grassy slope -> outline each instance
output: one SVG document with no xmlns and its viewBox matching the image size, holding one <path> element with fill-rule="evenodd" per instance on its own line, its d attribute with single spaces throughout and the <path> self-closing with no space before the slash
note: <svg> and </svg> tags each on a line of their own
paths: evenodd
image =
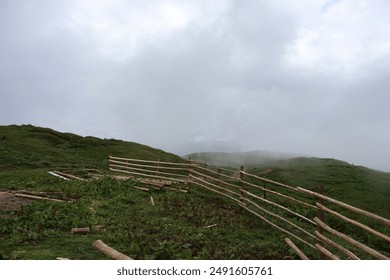
<svg viewBox="0 0 390 280">
<path fill-rule="evenodd" d="M 93 137 L 83 137 L 69 133 L 61 133 L 50 129 L 26 125 L 22 126 L 0 126 L 0 168 L 5 169 L 36 168 L 57 167 L 78 167 L 82 166 L 93 167 L 101 167 L 106 168 L 109 154 L 115 155 L 155 160 L 157 159 L 176 162 L 183 161 L 178 156 L 140 144 L 111 139 L 101 139 Z"/>
<path fill-rule="evenodd" d="M 235 205 L 230 204 L 208 192 L 198 188 L 192 189 L 190 195 L 167 190 L 149 194 L 132 188 L 136 183 L 132 181 L 119 182 L 109 179 L 87 182 L 78 182 L 64 181 L 47 174 L 47 170 L 58 168 L 69 168 L 92 167 L 107 171 L 107 158 L 109 154 L 138 158 L 179 162 L 183 160 L 177 156 L 139 144 L 110 139 L 106 140 L 90 137 L 82 137 L 67 133 L 60 133 L 50 129 L 30 126 L 0 126 L 0 190 L 19 189 L 61 193 L 63 198 L 77 198 L 76 203 L 68 204 L 46 201 L 37 201 L 22 210 L 4 213 L 0 210 L 0 259 L 54 259 L 58 257 L 67 257 L 73 259 L 105 259 L 105 256 L 91 247 L 92 241 L 99 239 L 136 259 L 265 259 L 296 258 L 283 242 L 282 234 L 272 229 Z M 100 225 L 103 229 L 86 236 L 74 236 L 69 234 L 69 228 L 91 226 Z M 150 196 L 153 196 L 156 206 L 150 205 Z M 218 223 L 218 226 L 204 229 L 202 227 Z"/>
<path fill-rule="evenodd" d="M 256 158 L 259 154 L 245 155 L 248 161 L 234 153 L 229 156 L 229 154 L 224 154 L 224 159 L 226 159 L 230 166 L 235 166 L 244 165 L 249 172 L 292 185 L 300 186 L 315 190 L 318 185 L 323 185 L 325 188 L 325 194 L 342 201 L 389 218 L 390 218 L 390 173 L 386 173 L 373 170 L 359 166 L 355 166 L 339 160 L 331 159 L 308 158 L 300 157 L 284 160 L 275 160 Z M 207 160 L 211 162 L 221 163 L 219 158 L 213 160 L 214 153 L 207 154 L 202 154 L 199 158 L 194 154 L 191 156 L 196 160 Z M 261 174 L 263 171 L 273 169 L 270 173 Z"/>
<path fill-rule="evenodd" d="M 60 204 L 53 202 L 36 202 L 24 208 L 24 212 L 17 211 L 9 218 L 0 218 L 0 258 L 27 259 L 52 259 L 59 256 L 75 259 L 97 259 L 105 257 L 90 246 L 94 240 L 101 239 L 110 245 L 137 259 L 188 259 L 204 258 L 219 259 L 270 259 L 297 258 L 283 241 L 283 235 L 236 206 L 202 189 L 193 188 L 190 195 L 175 192 L 165 191 L 148 194 L 131 188 L 134 182 L 116 182 L 109 179 L 89 182 L 66 182 L 48 175 L 46 171 L 54 167 L 95 167 L 107 170 L 107 158 L 109 154 L 139 158 L 159 159 L 169 161 L 182 161 L 179 157 L 142 145 L 116 140 L 103 140 L 91 137 L 84 138 L 76 135 L 59 133 L 53 130 L 28 126 L 0 126 L 0 189 L 22 189 L 61 192 L 63 196 L 77 198 L 77 202 L 73 204 Z M 326 194 L 389 218 L 389 174 L 349 165 L 337 160 L 297 158 L 286 161 L 276 161 L 249 167 L 250 171 L 256 173 L 271 168 L 272 172 L 261 175 L 293 185 L 299 185 L 311 188 L 321 183 L 325 185 Z M 80 227 L 102 225 L 104 229 L 87 236 L 71 236 L 68 231 L 72 227 Z M 217 228 L 201 229 L 210 224 L 218 224 Z M 149 204 L 150 194 L 154 199 L 156 206 Z"/>
</svg>

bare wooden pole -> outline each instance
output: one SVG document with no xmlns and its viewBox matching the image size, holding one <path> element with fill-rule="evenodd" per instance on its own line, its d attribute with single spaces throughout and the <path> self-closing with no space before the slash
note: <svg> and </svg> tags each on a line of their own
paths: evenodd
<svg viewBox="0 0 390 280">
<path fill-rule="evenodd" d="M 382 223 L 388 226 L 390 226 L 390 220 L 385 218 L 369 212 L 350 205 L 331 198 L 317 193 L 300 187 L 297 187 L 298 191 L 317 197 L 320 197 L 326 201 L 330 202 L 344 208 L 352 211 L 370 218 L 374 220 Z"/>
<path fill-rule="evenodd" d="M 315 233 L 318 238 L 319 239 L 337 249 L 342 252 L 350 258 L 356 260 L 361 260 L 357 256 L 347 249 L 335 242 L 329 239 L 317 231 Z"/>
<path fill-rule="evenodd" d="M 297 253 L 300 258 L 300 259 L 305 260 L 309 260 L 309 258 L 294 244 L 289 238 L 285 238 L 285 242 Z"/>
<path fill-rule="evenodd" d="M 59 199 L 45 197 L 32 195 L 22 194 L 20 194 L 16 193 L 15 196 L 18 197 L 31 199 L 40 200 L 45 200 L 59 202 L 68 202 L 70 203 L 74 201 L 67 201 Z"/>
<path fill-rule="evenodd" d="M 379 259 L 388 260 L 390 259 L 386 256 L 367 246 L 340 232 L 331 228 L 331 227 L 326 224 L 318 219 L 319 218 L 314 218 L 314 221 L 323 228 L 323 229 L 336 236 L 353 245 L 369 254 Z"/>
<path fill-rule="evenodd" d="M 88 180 L 74 175 L 63 172 L 57 171 L 51 171 L 53 172 L 67 178 L 81 181 L 86 181 Z"/>
<path fill-rule="evenodd" d="M 110 247 L 100 240 L 96 240 L 92 245 L 92 246 L 100 251 L 106 255 L 107 255 L 117 260 L 133 260 L 133 259 L 126 255 Z"/>
<path fill-rule="evenodd" d="M 308 236 L 315 240 L 316 240 L 316 237 L 312 234 L 310 233 L 306 230 L 301 227 L 300 227 L 287 219 L 270 211 L 269 211 L 264 208 L 263 208 L 256 203 L 248 199 L 243 197 L 242 200 L 247 202 L 253 205 L 257 208 L 265 213 L 278 219 L 292 226 Z"/>
<path fill-rule="evenodd" d="M 321 254 L 322 254 L 333 260 L 339 260 L 339 258 L 334 254 L 329 251 L 325 248 L 319 244 L 315 244 L 315 248 L 316 246 L 317 250 L 321 252 Z"/>
<path fill-rule="evenodd" d="M 365 225 L 347 217 L 341 214 L 326 207 L 319 203 L 315 204 L 321 209 L 326 212 L 331 214 L 343 220 L 361 228 L 389 242 L 390 242 L 390 237 L 369 227 Z"/>
<path fill-rule="evenodd" d="M 316 247 L 294 234 L 289 231 L 284 229 L 277 225 L 273 223 L 258 213 L 252 210 L 245 206 L 241 203 L 239 203 L 239 206 L 250 212 L 255 215 L 261 219 L 265 222 L 278 229 L 286 234 L 291 236 L 305 244 L 314 249 L 316 249 Z"/>
<path fill-rule="evenodd" d="M 156 163 L 156 161 L 146 160 L 137 159 L 133 159 L 117 157 L 110 156 L 110 159 L 117 160 L 132 161 L 139 162 L 152 163 Z M 188 166 L 188 164 L 186 163 L 182 163 L 164 162 L 160 161 L 160 164 L 172 165 L 183 166 Z"/>
<path fill-rule="evenodd" d="M 74 234 L 78 234 L 83 235 L 88 234 L 90 233 L 90 229 L 89 227 L 85 227 L 83 228 L 72 228 L 70 233 L 74 235 Z"/>
<path fill-rule="evenodd" d="M 263 182 L 263 186 L 261 186 L 244 181 L 244 184 L 248 186 L 252 187 L 256 189 L 260 189 L 263 190 L 264 193 L 263 193 L 265 197 L 264 197 L 266 200 L 266 193 L 271 193 L 289 200 L 299 204 L 307 206 L 311 208 L 317 209 L 317 207 L 308 203 L 301 201 L 297 199 L 281 193 L 274 191 L 270 189 L 266 189 L 265 184 L 265 182 Z"/>
<path fill-rule="evenodd" d="M 296 216 L 315 226 L 316 226 L 316 223 L 304 216 L 289 209 L 281 205 L 253 194 L 245 190 L 242 191 L 250 196 L 260 200 L 266 203 L 274 206 L 279 208 Z"/>
</svg>

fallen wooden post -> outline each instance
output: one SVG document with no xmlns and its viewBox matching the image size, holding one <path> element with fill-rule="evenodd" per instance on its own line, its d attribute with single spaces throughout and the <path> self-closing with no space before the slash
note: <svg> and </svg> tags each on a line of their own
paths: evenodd
<svg viewBox="0 0 390 280">
<path fill-rule="evenodd" d="M 86 179 L 73 175 L 66 173 L 58 171 L 52 171 L 52 172 L 57 174 L 58 175 L 65 177 L 69 179 L 72 179 L 82 181 L 87 181 Z"/>
<path fill-rule="evenodd" d="M 74 202 L 72 201 L 67 201 L 59 199 L 45 197 L 32 195 L 22 194 L 16 193 L 15 196 L 18 197 L 31 199 L 42 200 L 46 200 L 58 202 Z"/>
<path fill-rule="evenodd" d="M 67 178 L 56 173 L 52 171 L 49 171 L 48 173 L 53 176 L 60 178 L 64 180 L 71 180 Z"/>
<path fill-rule="evenodd" d="M 150 200 L 152 205 L 155 206 L 155 203 L 152 196 L 151 195 Z"/>
<path fill-rule="evenodd" d="M 219 224 L 213 224 L 211 225 L 210 225 L 202 227 L 202 229 L 210 228 L 215 227 Z"/>
<path fill-rule="evenodd" d="M 83 235 L 91 233 L 90 232 L 90 228 L 88 227 L 84 227 L 86 228 L 72 228 L 70 233 L 73 234 L 79 234 Z"/>
<path fill-rule="evenodd" d="M 106 255 L 107 255 L 117 260 L 133 260 L 133 259 L 114 249 L 105 244 L 104 242 L 100 240 L 96 240 L 92 245 L 92 246 L 100 251 Z"/>
</svg>

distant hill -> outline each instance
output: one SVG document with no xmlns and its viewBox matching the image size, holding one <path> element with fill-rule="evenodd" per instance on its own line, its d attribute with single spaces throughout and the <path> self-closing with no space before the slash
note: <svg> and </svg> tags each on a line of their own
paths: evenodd
<svg viewBox="0 0 390 280">
<path fill-rule="evenodd" d="M 199 161 L 204 161 L 222 166 L 237 168 L 244 166 L 245 170 L 258 175 L 294 186 L 303 186 L 315 190 L 319 185 L 323 185 L 325 189 L 325 194 L 337 199 L 379 214 L 390 219 L 390 173 L 381 172 L 360 166 L 356 166 L 340 160 L 327 158 L 303 157 L 295 157 L 289 154 L 255 151 L 256 152 L 234 153 L 196 153 L 189 155 L 192 159 Z"/>
<path fill-rule="evenodd" d="M 112 139 L 100 139 L 92 136 L 84 137 L 75 134 L 59 132 L 49 128 L 45 128 L 28 125 L 16 126 L 18 125 L 11 125 L 7 126 L 0 126 L 0 169 L 30 168 L 39 168 L 56 166 L 63 167 L 71 167 L 75 166 L 80 167 L 86 166 L 91 167 L 99 167 L 108 165 L 108 155 L 155 160 L 159 159 L 164 161 L 183 162 L 181 158 L 173 154 L 147 146 L 135 143 Z"/>
<path fill-rule="evenodd" d="M 284 160 L 293 158 L 299 155 L 295 154 L 276 152 L 264 151 L 257 150 L 259 151 L 238 152 L 230 153 L 217 152 L 213 152 L 193 153 L 185 156 L 184 158 L 190 157 L 194 160 L 211 163 L 217 165 L 236 168 L 242 166 L 256 166 L 265 164 L 269 164 L 277 160 Z"/>
</svg>

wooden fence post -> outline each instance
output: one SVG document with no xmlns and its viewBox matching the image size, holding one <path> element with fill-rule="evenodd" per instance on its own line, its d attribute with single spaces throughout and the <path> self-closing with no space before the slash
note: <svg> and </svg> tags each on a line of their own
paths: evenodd
<svg viewBox="0 0 390 280">
<path fill-rule="evenodd" d="M 206 162 L 204 162 L 204 168 L 207 169 L 207 163 Z M 204 177 L 204 181 L 206 181 L 207 182 L 207 177 L 206 176 Z M 205 172 L 207 172 L 205 171 Z M 207 175 L 205 174 L 205 175 Z"/>
<path fill-rule="evenodd" d="M 317 211 L 317 218 L 322 222 L 324 222 L 324 210 L 323 210 L 320 208 L 318 208 Z M 324 187 L 323 185 L 319 185 L 317 188 L 318 193 L 322 195 L 324 194 Z M 325 254 L 321 251 L 319 249 L 319 258 L 323 260 L 323 259 L 327 259 Z M 321 234 L 323 234 L 323 228 L 318 225 L 317 228 L 318 232 Z M 321 245 L 324 246 L 324 242 L 321 239 L 317 238 L 317 242 Z M 321 204 L 325 201 L 320 197 L 316 200 Z"/>
<path fill-rule="evenodd" d="M 244 194 L 242 190 L 243 188 L 243 183 L 244 173 L 243 175 L 244 167 L 242 166 L 241 165 L 239 173 L 240 183 L 240 189 L 241 197 L 244 197 Z M 242 198 L 241 201 L 243 202 Z"/>
<path fill-rule="evenodd" d="M 218 175 L 217 176 L 218 180 L 222 180 L 221 179 L 221 169 L 222 168 L 218 167 Z M 218 182 L 218 186 L 221 186 L 221 182 L 219 181 Z"/>
<path fill-rule="evenodd" d="M 188 157 L 188 163 L 189 163 L 188 167 L 188 171 L 189 183 L 191 187 L 192 185 L 192 177 L 191 179 L 192 171 L 192 161 L 191 157 Z"/>
<path fill-rule="evenodd" d="M 160 175 L 158 173 L 160 170 L 160 160 L 158 157 L 157 162 L 157 169 L 156 176 Z"/>
</svg>

